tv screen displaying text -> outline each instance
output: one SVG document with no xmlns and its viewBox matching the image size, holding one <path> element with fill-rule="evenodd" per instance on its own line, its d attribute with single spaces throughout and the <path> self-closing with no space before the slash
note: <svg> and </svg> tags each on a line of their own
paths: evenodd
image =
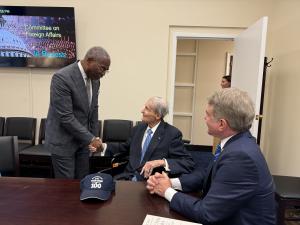
<svg viewBox="0 0 300 225">
<path fill-rule="evenodd" d="M 9 6 L 0 6 L 0 66 L 5 67 L 42 67 L 59 68 L 76 61 L 76 44 L 75 31 L 74 8 L 68 7 L 31 7 Z"/>
</svg>

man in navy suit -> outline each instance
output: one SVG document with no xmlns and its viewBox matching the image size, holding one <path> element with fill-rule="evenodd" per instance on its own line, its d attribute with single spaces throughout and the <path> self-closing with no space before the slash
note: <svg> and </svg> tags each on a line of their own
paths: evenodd
<svg viewBox="0 0 300 225">
<path fill-rule="evenodd" d="M 63 68 L 54 74 L 52 78 L 50 90 L 50 104 L 46 122 L 45 137 L 45 145 L 51 154 L 54 172 L 56 178 L 76 178 L 80 179 L 89 173 L 89 146 L 100 147 L 101 141 L 97 138 L 98 130 L 98 96 L 100 84 L 100 78 L 103 77 L 108 70 L 110 65 L 110 58 L 107 52 L 101 47 L 92 47 L 86 54 L 83 60 L 74 63 Z"/>
<path fill-rule="evenodd" d="M 124 173 L 119 175 L 114 179 L 124 179 L 138 181 L 144 180 L 144 178 L 148 178 L 155 168 L 162 167 L 171 174 L 179 174 L 191 172 L 194 167 L 194 163 L 190 154 L 185 150 L 183 141 L 182 140 L 182 133 L 175 127 L 163 121 L 164 116 L 168 113 L 168 107 L 166 102 L 160 97 L 152 97 L 146 102 L 144 107 L 141 112 L 142 114 L 142 122 L 133 128 L 133 130 L 128 140 L 124 143 L 119 144 L 109 143 L 103 143 L 103 150 L 102 155 L 111 156 L 117 153 L 123 153 L 121 152 L 129 153 L 129 162 L 125 169 Z M 148 134 L 151 129 L 151 133 L 147 149 L 144 149 Z"/>
<path fill-rule="evenodd" d="M 151 194 L 155 193 L 167 199 L 170 203 L 170 208 L 184 215 L 188 218 L 194 221 L 205 224 L 232 225 L 275 225 L 275 219 L 274 184 L 266 162 L 256 141 L 249 132 L 254 116 L 254 107 L 250 98 L 247 93 L 233 88 L 227 88 L 213 94 L 208 100 L 205 119 L 208 129 L 209 134 L 221 139 L 220 148 L 221 152 L 215 154 L 215 159 L 206 171 L 203 171 L 195 169 L 191 174 L 187 174 L 175 179 L 170 179 L 164 174 L 157 173 L 149 178 L 147 182 L 147 188 Z M 201 198 L 192 197 L 181 192 L 177 192 L 175 189 L 187 192 L 192 191 L 202 191 Z"/>
</svg>

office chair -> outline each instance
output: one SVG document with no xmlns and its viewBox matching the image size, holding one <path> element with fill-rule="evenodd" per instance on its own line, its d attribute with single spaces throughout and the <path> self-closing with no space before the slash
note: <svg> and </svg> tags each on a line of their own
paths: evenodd
<svg viewBox="0 0 300 225">
<path fill-rule="evenodd" d="M 105 173 L 107 173 L 113 176 L 114 176 L 123 172 L 129 161 L 129 155 L 124 153 L 115 153 L 113 157 L 109 157 L 107 161 L 107 165 L 105 169 L 100 170 L 100 172 Z"/>
<path fill-rule="evenodd" d="M 19 151 L 21 151 L 26 148 L 34 145 L 35 144 L 36 124 L 36 118 L 26 117 L 7 117 L 6 119 L 4 133 L 5 136 L 17 136 L 18 138 L 18 145 Z"/>
<path fill-rule="evenodd" d="M 102 141 L 106 143 L 106 142 L 113 143 L 118 143 L 125 142 L 128 138 L 130 135 L 133 125 L 133 121 L 129 120 L 113 119 L 108 119 L 103 121 L 103 133 Z M 124 155 L 119 154 L 115 155 L 112 159 L 112 157 L 103 156 L 102 157 L 100 152 L 98 152 L 91 155 L 90 159 L 90 163 L 92 172 L 94 172 L 105 169 L 109 169 L 114 165 L 118 165 L 113 163 L 116 162 L 114 161 L 119 160 L 119 158 Z"/>
<path fill-rule="evenodd" d="M 113 119 L 107 119 L 109 120 L 104 120 L 103 129 L 103 142 L 125 142 L 128 138 L 130 136 L 131 130 L 133 126 L 133 121 L 129 120 Z"/>
<path fill-rule="evenodd" d="M 138 125 L 142 123 L 143 122 L 139 120 L 138 122 L 137 120 L 135 125 Z"/>
<path fill-rule="evenodd" d="M 4 117 L 0 117 L 0 136 L 3 136 L 4 129 L 5 119 Z"/>
<path fill-rule="evenodd" d="M 193 159 L 195 163 L 195 168 L 206 169 L 210 163 L 214 158 L 214 156 L 212 153 L 212 148 L 211 146 L 207 146 L 188 144 L 186 144 L 184 145 L 187 151 L 191 154 Z"/>
<path fill-rule="evenodd" d="M 25 170 L 29 171 L 29 176 L 40 176 L 53 177 L 52 163 L 51 158 L 51 153 L 46 149 L 44 145 L 45 137 L 45 131 L 46 119 L 42 117 L 40 124 L 39 133 L 38 144 L 33 146 L 28 147 L 19 152 L 20 162 L 21 171 Z M 47 173 L 43 175 L 42 170 Z M 35 175 L 39 173 L 40 175 Z"/>
<path fill-rule="evenodd" d="M 188 139 L 183 139 L 184 144 L 190 144 L 190 140 Z"/>
<path fill-rule="evenodd" d="M 1 137 L 0 138 L 0 172 L 2 176 L 19 176 L 19 165 L 18 144 L 18 140 L 16 136 L 3 136 Z"/>
</svg>

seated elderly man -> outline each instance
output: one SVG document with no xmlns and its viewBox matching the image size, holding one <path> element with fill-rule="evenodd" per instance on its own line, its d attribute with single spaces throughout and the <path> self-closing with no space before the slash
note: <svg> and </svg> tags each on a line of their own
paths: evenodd
<svg viewBox="0 0 300 225">
<path fill-rule="evenodd" d="M 102 155 L 108 156 L 112 156 L 117 153 L 129 153 L 129 162 L 125 169 L 124 173 L 118 175 L 115 179 L 123 179 L 137 181 L 141 181 L 150 176 L 153 170 L 158 167 L 162 167 L 170 174 L 175 175 L 187 173 L 191 172 L 194 167 L 194 163 L 190 154 L 185 150 L 181 132 L 175 127 L 167 123 L 163 119 L 168 112 L 168 107 L 166 102 L 160 97 L 151 97 L 145 104 L 141 112 L 142 114 L 142 122 L 133 128 L 131 135 L 125 143 L 102 143 Z"/>
</svg>

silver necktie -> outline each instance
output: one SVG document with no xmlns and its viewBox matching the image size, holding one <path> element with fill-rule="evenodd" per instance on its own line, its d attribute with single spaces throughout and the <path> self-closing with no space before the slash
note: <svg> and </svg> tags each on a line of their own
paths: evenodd
<svg viewBox="0 0 300 225">
<path fill-rule="evenodd" d="M 89 78 L 86 78 L 86 89 L 88 98 L 89 106 L 90 106 L 92 98 L 91 93 L 91 82 Z"/>
</svg>

